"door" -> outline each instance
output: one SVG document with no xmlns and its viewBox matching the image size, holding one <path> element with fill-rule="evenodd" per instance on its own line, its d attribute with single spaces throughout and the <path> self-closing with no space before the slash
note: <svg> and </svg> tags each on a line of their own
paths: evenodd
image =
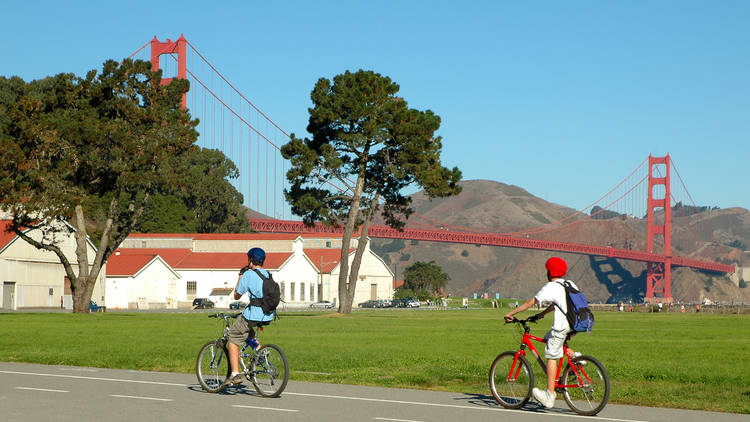
<svg viewBox="0 0 750 422">
<path fill-rule="evenodd" d="M 370 295 L 372 300 L 376 300 L 377 298 L 377 284 L 371 284 L 371 293 Z"/>
<path fill-rule="evenodd" d="M 6 281 L 3 285 L 3 308 L 8 309 L 15 309 L 15 282 Z"/>
</svg>

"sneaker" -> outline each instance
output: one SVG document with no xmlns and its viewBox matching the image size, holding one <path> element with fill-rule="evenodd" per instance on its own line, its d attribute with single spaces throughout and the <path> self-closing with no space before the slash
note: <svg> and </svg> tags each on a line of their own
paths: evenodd
<svg viewBox="0 0 750 422">
<path fill-rule="evenodd" d="M 236 385 L 241 384 L 243 380 L 242 378 L 242 374 L 237 374 L 233 376 L 231 376 L 224 381 L 221 386 L 224 387 L 232 385 L 232 386 Z"/>
<path fill-rule="evenodd" d="M 581 356 L 582 356 L 582 354 L 578 352 L 576 352 L 572 355 L 572 359 L 574 360 Z M 584 360 L 585 361 L 579 362 L 580 366 L 585 366 L 588 362 Z"/>
<path fill-rule="evenodd" d="M 532 392 L 535 399 L 546 408 L 551 408 L 554 406 L 556 395 L 555 393 L 551 393 L 547 390 L 542 390 L 534 387 Z"/>
</svg>

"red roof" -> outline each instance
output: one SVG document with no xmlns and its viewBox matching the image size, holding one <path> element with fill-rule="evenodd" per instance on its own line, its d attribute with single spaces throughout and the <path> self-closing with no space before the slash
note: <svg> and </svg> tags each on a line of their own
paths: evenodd
<svg viewBox="0 0 750 422">
<path fill-rule="evenodd" d="M 109 267 L 113 259 L 117 261 L 121 259 L 129 259 L 132 257 L 145 255 L 151 257 L 158 255 L 173 268 L 174 268 L 187 256 L 192 253 L 190 249 L 184 248 L 118 248 L 115 252 L 108 260 L 108 265 L 107 273 L 110 274 Z M 142 263 L 145 265 L 148 261 Z"/>
<path fill-rule="evenodd" d="M 341 255 L 340 249 L 304 249 L 304 252 L 320 273 L 329 273 L 339 264 Z"/>
<path fill-rule="evenodd" d="M 13 232 L 8 232 L 7 230 L 11 223 L 11 220 L 0 220 L 0 250 L 10 243 L 17 235 Z"/>
<path fill-rule="evenodd" d="M 106 274 L 109 276 L 132 276 L 144 268 L 144 266 L 153 260 L 156 255 L 154 254 L 119 254 L 118 256 L 116 251 L 107 261 Z"/>
<path fill-rule="evenodd" d="M 239 269 L 248 264 L 248 259 L 246 253 L 205 252 L 195 252 L 189 254 L 174 267 L 176 269 Z M 267 269 L 277 269 L 292 255 L 291 251 L 281 253 L 267 253 L 263 267 Z"/>
<path fill-rule="evenodd" d="M 238 270 L 247 264 L 247 255 L 243 253 L 209 252 L 193 252 L 189 249 L 177 248 L 118 248 L 107 262 L 107 275 L 134 275 L 156 256 L 158 255 L 174 269 L 195 269 Z M 264 269 L 278 269 L 292 255 L 291 251 L 281 253 L 267 253 Z"/>
</svg>

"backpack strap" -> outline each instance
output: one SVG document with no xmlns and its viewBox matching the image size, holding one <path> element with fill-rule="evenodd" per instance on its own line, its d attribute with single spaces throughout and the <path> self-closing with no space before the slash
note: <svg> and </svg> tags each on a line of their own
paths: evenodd
<svg viewBox="0 0 750 422">
<path fill-rule="evenodd" d="M 250 305 L 258 307 L 260 307 L 262 298 L 256 296 L 252 294 L 253 293 L 249 290 L 248 289 L 248 293 L 250 297 Z M 252 270 L 261 278 L 262 282 L 263 283 L 271 277 L 269 277 L 264 276 L 257 268 Z M 262 293 L 263 286 L 261 286 L 261 291 Z"/>
</svg>

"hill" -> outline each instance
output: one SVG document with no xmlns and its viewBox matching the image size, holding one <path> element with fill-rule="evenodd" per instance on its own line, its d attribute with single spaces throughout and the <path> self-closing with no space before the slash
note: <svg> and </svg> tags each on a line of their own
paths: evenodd
<svg viewBox="0 0 750 422">
<path fill-rule="evenodd" d="M 373 249 L 384 257 L 399 278 L 406 267 L 417 261 L 436 261 L 450 277 L 447 290 L 452 295 L 466 295 L 499 292 L 502 296 L 524 298 L 533 295 L 545 279 L 544 263 L 552 252 L 483 246 L 380 239 L 373 239 Z M 574 209 L 546 201 L 516 186 L 485 180 L 462 181 L 463 192 L 455 197 L 430 200 L 421 192 L 412 195 L 413 205 L 418 215 L 443 223 L 446 230 L 460 230 L 464 228 L 480 228 L 488 232 L 509 232 L 541 226 L 575 214 Z M 750 242 L 750 211 L 740 208 L 722 210 L 705 208 L 688 215 L 673 217 L 673 250 L 679 255 L 728 263 L 738 262 L 747 266 L 750 260 L 743 251 Z M 640 300 L 645 294 L 646 264 L 639 262 L 556 252 L 569 263 L 568 277 L 577 281 L 592 301 L 612 303 L 629 299 Z M 681 301 L 698 301 L 703 299 L 750 302 L 750 288 L 742 288 L 726 276 L 684 268 L 672 268 L 672 292 L 675 299 Z M 645 250 L 645 219 L 618 216 L 609 220 L 587 220 L 566 229 L 562 236 L 570 242 L 587 243 L 585 239 L 604 239 L 613 226 L 632 235 L 613 246 Z M 409 219 L 408 227 L 424 228 L 420 218 Z M 585 214 L 573 218 L 583 220 Z M 701 242 L 697 238 L 714 240 Z"/>
</svg>

